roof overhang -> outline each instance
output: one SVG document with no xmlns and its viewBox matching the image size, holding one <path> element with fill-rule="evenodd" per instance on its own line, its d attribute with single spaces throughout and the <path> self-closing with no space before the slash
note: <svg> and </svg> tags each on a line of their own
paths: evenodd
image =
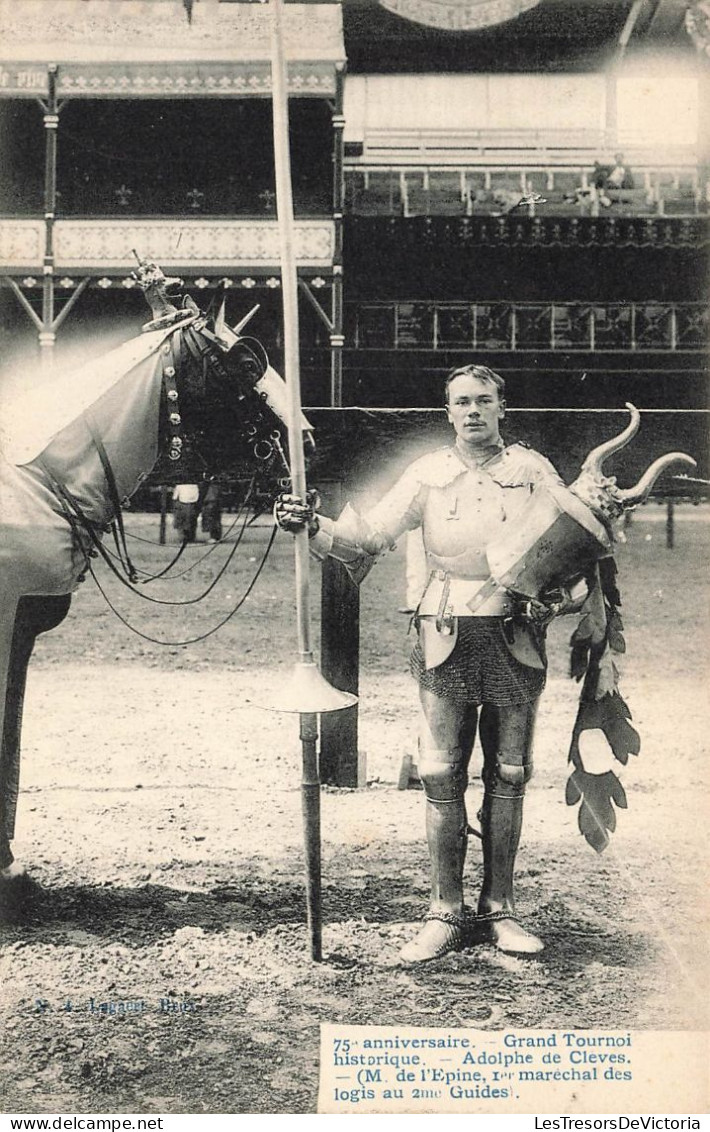
<svg viewBox="0 0 710 1132">
<path fill-rule="evenodd" d="M 192 22 L 188 23 L 181 0 L 121 0 L 120 4 L 102 0 L 0 0 L 0 97 L 36 97 L 48 93 L 48 67 L 57 67 L 57 93 L 62 97 L 158 98 L 271 96 L 270 47 L 270 16 L 268 5 L 212 2 L 194 5 Z M 284 10 L 284 33 L 291 94 L 328 97 L 335 93 L 336 73 L 346 63 L 340 3 L 287 3 Z"/>
</svg>

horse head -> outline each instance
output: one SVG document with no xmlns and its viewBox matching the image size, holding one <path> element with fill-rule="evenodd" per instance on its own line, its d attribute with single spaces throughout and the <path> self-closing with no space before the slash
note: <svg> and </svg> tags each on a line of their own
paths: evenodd
<svg viewBox="0 0 710 1132">
<path fill-rule="evenodd" d="M 155 263 L 142 262 L 135 274 L 155 317 L 142 328 L 147 332 L 169 330 L 161 347 L 163 402 L 161 413 L 161 470 L 171 481 L 187 480 L 227 470 L 235 472 L 242 464 L 268 473 L 275 465 L 280 475 L 288 474 L 284 445 L 287 432 L 288 405 L 285 382 L 273 368 L 259 340 L 242 334 L 256 307 L 233 329 L 224 322 L 224 303 L 214 317 L 200 310 L 190 296 L 179 292 L 180 280 L 167 278 Z M 303 431 L 310 437 L 310 424 L 302 417 Z"/>
</svg>

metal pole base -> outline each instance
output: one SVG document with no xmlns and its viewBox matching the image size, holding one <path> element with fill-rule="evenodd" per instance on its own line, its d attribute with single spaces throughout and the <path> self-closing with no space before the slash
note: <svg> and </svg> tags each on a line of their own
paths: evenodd
<svg viewBox="0 0 710 1132">
<path fill-rule="evenodd" d="M 271 693 L 270 697 L 261 701 L 259 705 L 269 710 L 290 713 L 309 713 L 314 714 L 337 711 L 355 705 L 358 701 L 358 697 L 351 693 L 340 691 L 332 687 L 322 675 L 315 662 L 301 662 L 296 663 L 290 678 L 284 687 Z"/>
</svg>

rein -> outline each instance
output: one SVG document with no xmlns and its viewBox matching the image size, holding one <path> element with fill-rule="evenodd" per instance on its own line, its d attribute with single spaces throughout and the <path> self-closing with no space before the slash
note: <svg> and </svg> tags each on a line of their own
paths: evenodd
<svg viewBox="0 0 710 1132">
<path fill-rule="evenodd" d="M 138 582 L 138 573 L 130 557 L 127 544 L 118 489 L 111 464 L 103 442 L 93 426 L 90 416 L 86 413 L 86 423 L 94 445 L 102 465 L 111 503 L 115 515 L 111 523 L 111 528 L 119 561 L 129 581 L 134 584 Z M 72 498 L 74 508 L 78 515 L 84 523 L 86 520 L 77 501 Z"/>
<path fill-rule="evenodd" d="M 189 639 L 173 641 L 162 640 L 145 633 L 129 623 L 126 619 L 112 603 L 98 579 L 91 564 L 89 566 L 92 577 L 96 584 L 107 605 L 119 620 L 131 631 L 136 635 L 149 642 L 163 646 L 175 647 L 199 643 L 207 639 L 228 623 L 239 610 L 251 593 L 266 563 L 273 545 L 278 528 L 274 525 L 262 558 L 251 580 L 242 595 L 231 610 L 215 625 L 203 633 Z"/>
<path fill-rule="evenodd" d="M 102 556 L 120 582 L 139 597 L 157 604 L 179 606 L 194 604 L 204 599 L 215 587 L 229 566 L 239 546 L 248 522 L 246 511 L 240 532 L 225 562 L 206 590 L 196 598 L 183 601 L 169 601 L 153 598 L 143 593 L 125 579 L 115 567 L 94 528 L 94 524 L 86 517 L 74 497 L 51 473 L 43 463 L 43 468 L 58 493 L 66 517 L 78 544 L 82 546 L 81 533 L 88 533 L 94 547 L 87 552 L 86 566 L 106 604 L 126 628 L 143 639 L 162 646 L 173 647 L 195 644 L 207 639 L 225 625 L 239 610 L 251 593 L 266 563 L 274 543 L 277 529 L 274 525 L 261 560 L 244 592 L 229 612 L 215 625 L 205 632 L 194 637 L 182 640 L 161 640 L 143 632 L 130 623 L 115 606 L 98 579 L 91 559 Z M 243 510 L 250 498 L 256 479 L 254 476 L 242 506 Z M 79 580 L 85 580 L 85 572 Z"/>
</svg>

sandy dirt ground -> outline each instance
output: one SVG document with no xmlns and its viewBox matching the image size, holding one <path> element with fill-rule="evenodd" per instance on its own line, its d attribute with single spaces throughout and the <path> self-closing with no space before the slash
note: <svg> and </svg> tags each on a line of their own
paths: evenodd
<svg viewBox="0 0 710 1132">
<path fill-rule="evenodd" d="M 111 615 L 90 580 L 79 590 L 66 623 L 38 643 L 28 685 L 22 787 L 16 849 L 37 883 L 20 905 L 5 903 L 0 941 L 1 1003 L 0 1104 L 5 1112 L 310 1112 L 316 1107 L 320 1022 L 448 1026 L 699 1030 L 707 1028 L 707 727 L 708 617 L 705 570 L 710 548 L 710 517 L 702 508 L 679 508 L 675 550 L 666 549 L 662 510 L 648 507 L 635 520 L 619 553 L 627 642 L 622 686 L 642 736 L 642 753 L 622 774 L 630 801 L 607 852 L 599 858 L 584 842 L 564 798 L 567 748 L 579 689 L 566 677 L 568 622 L 552 626 L 550 675 L 541 710 L 517 874 L 519 912 L 548 945 L 538 961 L 506 957 L 483 945 L 416 969 L 398 967 L 395 956 L 426 907 L 427 876 L 421 791 L 395 789 L 402 756 L 416 751 L 416 692 L 408 674 L 403 555 L 391 553 L 367 581 L 362 604 L 361 748 L 368 754 L 366 789 L 322 789 L 324 962 L 309 961 L 304 901 L 298 720 L 254 706 L 281 686 L 290 669 L 294 632 L 290 539 L 280 535 L 256 589 L 236 618 L 201 646 L 163 648 L 129 634 Z M 261 555 L 269 531 L 250 529 L 228 574 L 205 602 L 177 610 L 146 605 L 109 583 L 118 607 L 145 632 L 168 640 L 193 635 L 217 621 L 242 590 Z M 154 590 L 173 601 L 206 587 L 226 548 L 191 547 L 180 564 L 191 572 Z M 166 561 L 170 549 L 136 543 L 136 557 L 147 566 Z M 129 529 L 143 537 L 157 538 L 157 517 L 133 515 Z M 480 878 L 480 852 L 473 841 L 467 871 L 471 903 Z M 470 812 L 477 811 L 480 782 L 469 787 Z M 135 1004 L 114 1013 L 106 1003 Z"/>
</svg>

